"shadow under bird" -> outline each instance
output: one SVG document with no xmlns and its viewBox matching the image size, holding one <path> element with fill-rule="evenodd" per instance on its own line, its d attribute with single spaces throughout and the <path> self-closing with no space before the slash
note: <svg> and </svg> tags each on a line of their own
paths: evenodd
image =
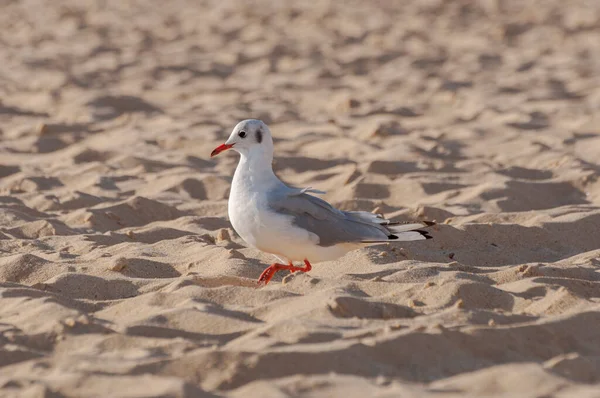
<svg viewBox="0 0 600 398">
<path fill-rule="evenodd" d="M 431 238 L 426 231 L 420 229 L 434 224 L 430 222 L 398 223 L 387 220 L 378 215 L 362 211 L 341 211 L 324 200 L 310 194 L 324 194 L 325 192 L 309 188 L 295 188 L 287 186 L 275 175 L 272 168 L 273 154 L 273 142 L 270 130 L 261 120 L 249 119 L 238 123 L 225 143 L 214 149 L 211 154 L 211 158 L 231 148 L 241 154 L 233 179 L 228 204 L 228 213 L 233 228 L 248 245 L 275 256 L 281 262 L 272 264 L 262 272 L 257 282 L 267 284 L 279 270 L 309 272 L 312 268 L 311 263 L 333 260 L 365 245 L 386 242 L 423 240 Z M 305 266 L 295 266 L 292 262 L 303 262 Z"/>
</svg>

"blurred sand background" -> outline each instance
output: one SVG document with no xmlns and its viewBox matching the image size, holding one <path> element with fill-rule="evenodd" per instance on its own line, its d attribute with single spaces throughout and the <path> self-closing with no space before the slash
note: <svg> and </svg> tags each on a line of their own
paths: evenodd
<svg viewBox="0 0 600 398">
<path fill-rule="evenodd" d="M 240 1 L 0 0 L 0 395 L 19 397 L 289 397 L 411 397 L 516 396 L 598 397 L 600 374 L 600 1 L 519 1 Z M 269 123 L 276 140 L 275 172 L 288 183 L 328 190 L 325 198 L 343 209 L 376 210 L 395 220 L 436 219 L 431 241 L 369 247 L 317 266 L 307 275 L 278 274 L 268 287 L 257 289 L 254 281 L 273 258 L 245 247 L 227 221 L 227 195 L 238 155 L 230 153 L 211 160 L 208 153 L 225 139 L 238 120 L 253 117 Z"/>
</svg>

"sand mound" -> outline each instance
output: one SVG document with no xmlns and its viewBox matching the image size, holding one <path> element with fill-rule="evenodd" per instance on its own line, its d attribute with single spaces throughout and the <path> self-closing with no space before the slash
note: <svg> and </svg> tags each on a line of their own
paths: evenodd
<svg viewBox="0 0 600 398">
<path fill-rule="evenodd" d="M 100 231 L 108 231 L 117 230 L 126 227 L 139 226 L 147 224 L 153 221 L 173 219 L 185 214 L 177 209 L 156 201 L 142 197 L 135 197 L 120 203 L 108 206 L 97 206 L 67 217 L 66 221 L 68 225 L 79 226 L 83 225 L 93 230 Z"/>
</svg>

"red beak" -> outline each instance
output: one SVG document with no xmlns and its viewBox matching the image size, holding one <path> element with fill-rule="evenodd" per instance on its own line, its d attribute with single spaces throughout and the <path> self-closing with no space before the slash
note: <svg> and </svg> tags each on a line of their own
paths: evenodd
<svg viewBox="0 0 600 398">
<path fill-rule="evenodd" d="M 232 148 L 235 145 L 233 144 L 223 144 L 215 148 L 211 153 L 211 158 L 228 149 Z"/>
</svg>

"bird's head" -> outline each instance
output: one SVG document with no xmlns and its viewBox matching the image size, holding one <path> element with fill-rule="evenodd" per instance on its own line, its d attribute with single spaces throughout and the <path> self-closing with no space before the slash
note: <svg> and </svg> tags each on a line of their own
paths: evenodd
<svg viewBox="0 0 600 398">
<path fill-rule="evenodd" d="M 210 157 L 213 157 L 226 150 L 231 148 L 243 155 L 247 156 L 251 153 L 256 152 L 261 152 L 272 157 L 273 147 L 273 143 L 271 133 L 267 125 L 260 120 L 252 119 L 248 119 L 240 122 L 236 125 L 226 142 L 213 150 Z"/>
</svg>

